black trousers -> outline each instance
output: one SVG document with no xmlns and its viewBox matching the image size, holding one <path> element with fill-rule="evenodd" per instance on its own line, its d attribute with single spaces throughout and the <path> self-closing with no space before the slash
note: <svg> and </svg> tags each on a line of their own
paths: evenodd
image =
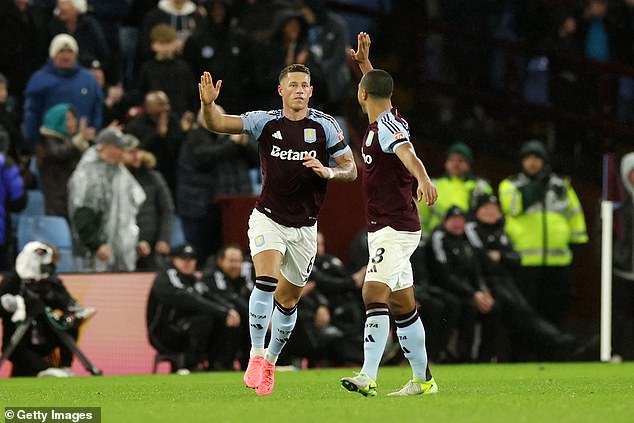
<svg viewBox="0 0 634 423">
<path fill-rule="evenodd" d="M 627 360 L 634 360 L 634 281 L 628 280 L 615 276 L 613 286 L 613 323 L 612 328 L 614 353 L 620 355 Z"/>
<path fill-rule="evenodd" d="M 185 366 L 191 370 L 196 369 L 201 362 L 207 359 L 209 335 L 218 321 L 211 316 L 207 315 L 190 315 L 179 318 L 165 327 L 157 328 L 155 333 L 151 334 L 151 342 L 156 349 L 162 353 L 185 353 Z"/>
</svg>

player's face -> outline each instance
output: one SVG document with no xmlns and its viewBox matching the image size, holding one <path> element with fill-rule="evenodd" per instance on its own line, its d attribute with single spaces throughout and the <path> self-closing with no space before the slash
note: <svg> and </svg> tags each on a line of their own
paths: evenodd
<svg viewBox="0 0 634 423">
<path fill-rule="evenodd" d="M 523 158 L 521 164 L 522 164 L 522 168 L 525 173 L 530 176 L 534 176 L 542 170 L 544 166 L 544 160 L 540 157 L 534 154 L 530 154 Z"/>
<path fill-rule="evenodd" d="M 499 208 L 497 204 L 489 202 L 485 204 L 478 208 L 476 215 L 477 220 L 483 223 L 488 224 L 495 224 L 502 216 Z"/>
<path fill-rule="evenodd" d="M 282 80 L 278 88 L 278 92 L 282 99 L 283 105 L 295 111 L 299 111 L 307 108 L 310 97 L 312 96 L 313 88 L 310 84 L 310 78 L 308 74 L 301 72 L 293 72 L 287 74 Z"/>
<path fill-rule="evenodd" d="M 466 159 L 460 154 L 450 154 L 445 163 L 445 169 L 448 174 L 452 176 L 462 176 L 470 170 L 470 166 Z"/>
</svg>

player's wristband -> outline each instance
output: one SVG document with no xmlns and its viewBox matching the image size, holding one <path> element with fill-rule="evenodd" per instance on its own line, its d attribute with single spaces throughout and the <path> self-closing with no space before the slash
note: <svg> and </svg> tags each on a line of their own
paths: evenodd
<svg viewBox="0 0 634 423">
<path fill-rule="evenodd" d="M 328 172 L 328 178 L 326 179 L 333 179 L 335 175 L 333 169 L 329 167 L 326 168 Z"/>
</svg>

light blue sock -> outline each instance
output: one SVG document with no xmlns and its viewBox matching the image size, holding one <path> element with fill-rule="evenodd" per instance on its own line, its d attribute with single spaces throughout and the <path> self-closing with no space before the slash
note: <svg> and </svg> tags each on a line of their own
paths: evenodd
<svg viewBox="0 0 634 423">
<path fill-rule="evenodd" d="M 266 356 L 264 357 L 273 364 L 274 364 L 290 337 L 297 320 L 297 304 L 291 308 L 285 308 L 275 301 L 275 306 L 273 311 L 271 331 L 271 338 Z"/>
<path fill-rule="evenodd" d="M 251 293 L 249 300 L 249 328 L 252 347 L 259 349 L 263 349 L 266 335 L 269 325 L 273 308 L 274 293 L 277 283 L 277 279 L 265 276 L 261 276 L 256 278 L 255 286 Z"/>
<path fill-rule="evenodd" d="M 366 306 L 366 321 L 364 331 L 364 363 L 361 372 L 367 375 L 376 381 L 378 372 L 378 368 L 383 354 L 390 330 L 389 313 L 388 305 L 384 303 L 371 303 Z"/>
<path fill-rule="evenodd" d="M 411 312 L 394 317 L 397 328 L 397 334 L 402 351 L 409 362 L 413 372 L 413 377 L 423 381 L 427 380 L 427 371 L 428 361 L 425 343 L 425 331 L 421 320 L 416 309 Z"/>
</svg>

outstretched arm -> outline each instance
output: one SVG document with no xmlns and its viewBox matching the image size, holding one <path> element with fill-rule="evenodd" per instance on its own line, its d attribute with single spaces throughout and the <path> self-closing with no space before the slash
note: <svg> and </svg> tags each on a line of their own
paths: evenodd
<svg viewBox="0 0 634 423">
<path fill-rule="evenodd" d="M 402 144 L 396 148 L 395 153 L 403 163 L 409 172 L 416 178 L 418 183 L 417 192 L 417 199 L 419 203 L 424 198 L 427 206 L 432 206 L 436 201 L 438 197 L 437 189 L 429 177 L 423 164 L 417 156 L 411 143 L 407 142 Z"/>
<path fill-rule="evenodd" d="M 239 116 L 223 114 L 216 106 L 215 101 L 218 98 L 222 80 L 218 80 L 215 85 L 209 72 L 204 72 L 200 79 L 200 83 L 198 85 L 202 111 L 206 127 L 211 131 L 218 133 L 229 134 L 240 134 L 243 130 L 243 125 L 242 120 Z"/>
<path fill-rule="evenodd" d="M 373 69 L 373 67 L 369 59 L 369 50 L 371 42 L 369 34 L 361 31 L 358 35 L 358 42 L 357 51 L 350 49 L 350 54 L 352 58 L 359 66 L 363 74 L 364 74 Z"/>
<path fill-rule="evenodd" d="M 325 179 L 335 179 L 341 181 L 354 181 L 357 176 L 357 170 L 353 155 L 351 151 L 345 153 L 333 159 L 337 165 L 336 167 L 329 167 L 325 166 L 316 158 L 306 155 L 304 161 L 304 166 L 312 169 L 316 174 Z"/>
</svg>

